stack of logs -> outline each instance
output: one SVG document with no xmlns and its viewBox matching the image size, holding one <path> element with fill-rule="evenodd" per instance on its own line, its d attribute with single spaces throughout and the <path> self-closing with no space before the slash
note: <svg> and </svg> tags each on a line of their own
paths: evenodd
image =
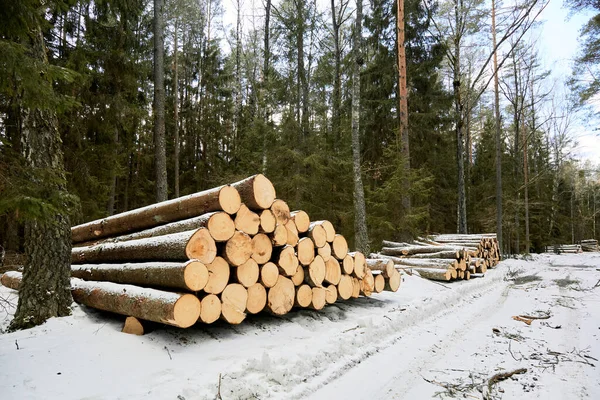
<svg viewBox="0 0 600 400">
<path fill-rule="evenodd" d="M 576 244 L 557 244 L 550 246 L 546 246 L 545 251 L 545 253 L 553 253 L 557 254 L 568 253 L 572 253 L 574 254 L 583 252 L 582 245 Z"/>
<path fill-rule="evenodd" d="M 136 333 L 143 333 L 142 319 L 185 328 L 199 322 L 210 324 L 221 319 L 233 324 L 240 324 L 248 313 L 253 314 L 266 310 L 275 315 L 287 314 L 293 307 L 321 309 L 327 304 L 380 292 L 398 290 L 401 279 L 392 262 L 366 259 L 361 252 L 349 252 L 346 240 L 329 221 L 311 221 L 305 211 L 291 212 L 285 201 L 277 199 L 274 187 L 267 178 L 259 174 L 235 183 L 119 214 L 72 228 L 72 292 L 75 301 L 84 305 L 128 316 L 124 330 Z M 20 273 L 10 272 L 2 277 L 2 284 L 17 289 L 21 278 Z"/>
<path fill-rule="evenodd" d="M 581 240 L 581 245 L 582 251 L 587 252 L 596 252 L 600 251 L 600 249 L 598 245 L 598 240 L 592 239 L 588 239 L 586 240 Z"/>
<path fill-rule="evenodd" d="M 397 269 L 418 273 L 422 277 L 433 280 L 449 281 L 483 276 L 487 269 L 495 267 L 500 259 L 500 254 L 496 234 L 476 234 L 464 235 L 456 234 L 454 235 L 438 235 L 425 238 L 419 238 L 412 243 L 383 241 L 383 247 L 380 253 L 370 255 L 371 258 L 390 260 L 394 263 Z"/>
</svg>

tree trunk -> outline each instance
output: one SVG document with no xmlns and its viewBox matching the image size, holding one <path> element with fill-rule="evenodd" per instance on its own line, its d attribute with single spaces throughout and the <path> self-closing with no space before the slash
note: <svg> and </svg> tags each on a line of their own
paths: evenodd
<svg viewBox="0 0 600 400">
<path fill-rule="evenodd" d="M 23 329 L 42 324 L 49 318 L 69 315 L 72 298 L 69 288 L 70 266 L 69 254 L 71 249 L 68 211 L 62 203 L 58 212 L 48 217 L 25 222 L 24 226 L 25 252 L 28 260 L 25 265 L 21 293 L 14 318 L 10 325 L 11 329 Z M 67 192 L 62 149 L 56 113 L 52 108 L 22 109 L 21 122 L 21 148 L 29 170 L 33 172 L 34 183 L 37 179 L 38 171 L 49 171 L 53 174 L 50 180 L 36 182 L 45 188 L 44 192 L 51 198 L 61 198 L 61 202 L 66 201 Z M 41 73 L 49 66 L 41 27 L 36 23 L 30 33 L 30 52 Z M 45 90 L 52 91 L 52 83 L 47 81 Z"/>
<path fill-rule="evenodd" d="M 405 216 L 409 214 L 411 206 L 410 191 L 410 156 L 408 122 L 408 107 L 407 98 L 408 96 L 405 45 L 404 8 L 404 0 L 397 0 L 397 46 L 399 97 L 399 132 L 401 140 L 401 152 L 404 169 L 403 174 L 403 190 L 401 196 L 401 200 Z"/>
<path fill-rule="evenodd" d="M 165 98 L 164 75 L 164 38 L 163 15 L 164 0 L 154 0 L 154 105 L 153 103 L 154 125 L 155 169 L 155 176 L 156 202 L 166 201 L 168 197 L 166 154 L 165 131 Z"/>
<path fill-rule="evenodd" d="M 496 41 L 495 10 L 495 0 L 492 0 L 492 34 L 494 53 L 493 57 L 494 85 L 494 92 L 495 132 L 495 147 L 496 175 L 496 230 L 500 250 L 503 248 L 502 221 L 503 214 L 502 193 L 502 147 L 501 124 L 499 96 L 498 67 Z"/>
<path fill-rule="evenodd" d="M 176 19 L 174 29 L 174 91 L 173 95 L 174 101 L 174 173 L 174 197 L 178 198 L 180 194 L 179 181 L 179 166 L 180 162 L 179 157 L 180 153 L 179 132 L 179 99 L 178 56 L 178 19 Z"/>
<path fill-rule="evenodd" d="M 267 164 L 267 146 L 268 140 L 267 129 L 269 118 L 269 110 L 268 101 L 265 94 L 268 93 L 269 77 L 270 44 L 270 22 L 271 0 L 266 0 L 265 9 L 264 45 L 263 76 L 263 81 L 262 88 L 263 94 L 261 97 L 264 103 L 264 112 L 263 119 L 264 127 L 262 149 L 262 172 L 266 174 Z"/>
<path fill-rule="evenodd" d="M 238 191 L 242 201 L 248 208 L 256 210 L 269 209 L 273 203 L 276 197 L 275 189 L 271 181 L 261 174 L 257 174 L 235 183 L 231 185 Z"/>
<path fill-rule="evenodd" d="M 341 103 L 341 52 L 339 42 L 339 37 L 340 23 L 339 19 L 341 15 L 338 17 L 335 5 L 335 0 L 331 0 L 332 23 L 334 44 L 334 58 L 335 62 L 334 67 L 334 77 L 332 99 L 332 136 L 333 148 L 336 149 L 339 144 L 340 140 Z M 340 10 L 342 6 L 340 3 Z"/>
<path fill-rule="evenodd" d="M 453 81 L 453 88 L 455 108 L 455 126 L 457 145 L 457 190 L 458 194 L 457 213 L 457 232 L 463 234 L 467 233 L 466 193 L 465 184 L 464 161 L 463 112 L 463 106 L 461 94 L 461 41 L 462 37 L 460 33 L 456 33 L 454 41 L 454 46 L 455 50 L 454 59 L 453 72 L 454 76 Z M 461 15 L 462 1 L 456 0 L 455 7 L 456 31 L 461 30 L 463 22 Z"/>
</svg>

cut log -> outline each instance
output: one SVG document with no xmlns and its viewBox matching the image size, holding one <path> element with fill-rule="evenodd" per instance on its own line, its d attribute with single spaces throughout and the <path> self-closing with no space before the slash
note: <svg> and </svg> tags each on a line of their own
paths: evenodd
<svg viewBox="0 0 600 400">
<path fill-rule="evenodd" d="M 246 233 L 251 236 L 258 233 L 261 221 L 260 216 L 252 211 L 243 203 L 236 214 L 235 219 L 235 229 L 242 232 Z"/>
<path fill-rule="evenodd" d="M 326 303 L 328 304 L 332 304 L 336 302 L 338 297 L 337 285 L 331 284 L 325 287 L 326 291 Z"/>
<path fill-rule="evenodd" d="M 449 268 L 447 267 L 455 268 L 458 266 L 458 262 L 456 260 L 442 259 L 419 259 L 407 258 L 403 258 L 398 260 L 394 260 L 394 264 L 401 265 L 411 266 L 425 268 Z"/>
<path fill-rule="evenodd" d="M 326 289 L 322 287 L 313 287 L 312 290 L 312 297 L 310 305 L 311 308 L 315 310 L 319 310 L 323 309 L 326 304 Z"/>
<path fill-rule="evenodd" d="M 317 255 L 314 259 L 310 264 L 305 274 L 305 282 L 309 284 L 312 287 L 321 287 L 323 283 L 326 273 L 326 267 L 321 257 Z"/>
<path fill-rule="evenodd" d="M 413 244 L 408 243 L 404 242 L 397 242 L 385 240 L 383 240 L 382 243 L 382 247 L 390 247 L 395 248 L 410 247 L 415 245 Z"/>
<path fill-rule="evenodd" d="M 266 209 L 261 212 L 260 217 L 260 231 L 264 233 L 270 233 L 274 231 L 277 223 L 276 219 L 273 213 L 270 209 Z"/>
<path fill-rule="evenodd" d="M 272 204 L 275 199 L 276 195 L 275 189 L 271 181 L 261 174 L 257 174 L 231 185 L 238 190 L 242 202 L 247 205 L 250 209 L 257 210 L 268 209 Z"/>
<path fill-rule="evenodd" d="M 129 334 L 140 335 L 144 335 L 144 328 L 142 324 L 139 319 L 135 317 L 130 316 L 125 319 L 124 325 L 121 332 Z"/>
<path fill-rule="evenodd" d="M 285 277 L 280 275 L 275 286 L 274 286 L 268 290 L 267 301 L 267 309 L 272 313 L 276 315 L 283 315 L 289 312 L 293 307 L 295 296 L 295 287 L 292 281 Z"/>
<path fill-rule="evenodd" d="M 315 256 L 315 249 L 313 241 L 308 237 L 304 237 L 299 240 L 297 246 L 297 256 L 299 261 L 301 265 L 305 266 L 309 265 L 314 260 Z"/>
<path fill-rule="evenodd" d="M 351 256 L 347 254 L 343 259 L 341 265 L 342 263 L 342 269 L 345 274 L 351 275 L 354 271 L 354 258 Z"/>
<path fill-rule="evenodd" d="M 215 242 L 206 228 L 173 234 L 152 238 L 141 239 L 115 243 L 106 243 L 85 247 L 72 248 L 71 257 L 72 263 L 88 263 L 134 261 L 184 261 L 190 259 L 196 259 L 206 264 L 213 261 L 217 251 Z"/>
<path fill-rule="evenodd" d="M 215 211 L 222 210 L 230 214 L 236 213 L 241 204 L 237 190 L 230 186 L 223 186 L 208 190 L 171 200 L 151 205 L 76 226 L 71 228 L 72 240 L 75 243 L 113 236 L 118 236 L 193 217 Z"/>
<path fill-rule="evenodd" d="M 308 231 L 310 224 L 310 219 L 308 215 L 305 211 L 299 210 L 291 213 L 291 218 L 294 222 L 299 233 L 304 233 Z"/>
<path fill-rule="evenodd" d="M 460 251 L 461 248 L 454 246 L 411 246 L 413 247 L 393 248 L 385 247 L 381 249 L 381 254 L 394 256 L 413 255 L 413 254 L 428 253 L 444 251 Z"/>
<path fill-rule="evenodd" d="M 228 284 L 221 294 L 221 301 L 222 305 L 221 316 L 227 322 L 235 325 L 239 324 L 245 319 L 246 315 L 245 311 L 248 298 L 247 290 L 242 285 L 233 283 L 235 284 Z"/>
<path fill-rule="evenodd" d="M 252 314 L 256 314 L 260 312 L 265 308 L 267 300 L 267 292 L 264 286 L 260 283 L 256 283 L 248 288 L 247 291 L 248 298 L 246 308 L 247 311 Z"/>
<path fill-rule="evenodd" d="M 358 279 L 362 279 L 365 277 L 366 273 L 367 267 L 364 254 L 360 252 L 357 252 L 359 251 L 348 254 L 353 258 L 354 264 L 353 273 Z"/>
<path fill-rule="evenodd" d="M 274 214 L 278 224 L 285 225 L 290 220 L 291 216 L 290 210 L 288 205 L 285 201 L 280 199 L 276 199 L 272 204 L 270 209 Z"/>
<path fill-rule="evenodd" d="M 291 278 L 291 279 L 295 286 L 299 286 L 303 284 L 304 283 L 305 275 L 304 269 L 305 268 L 300 265 L 299 265 L 296 272 Z"/>
<path fill-rule="evenodd" d="M 273 287 L 276 283 L 279 276 L 279 270 L 276 264 L 269 262 L 260 267 L 260 280 L 261 284 L 267 288 Z"/>
<path fill-rule="evenodd" d="M 287 233 L 287 239 L 286 243 L 292 246 L 296 246 L 299 240 L 299 235 L 295 224 L 293 220 L 289 220 L 284 226 L 285 226 Z"/>
<path fill-rule="evenodd" d="M 251 256 L 253 252 L 252 245 L 252 240 L 248 234 L 238 231 L 236 231 L 232 238 L 227 241 L 222 252 L 223 258 L 230 264 L 234 266 L 238 266 L 246 262 Z"/>
<path fill-rule="evenodd" d="M 306 308 L 310 306 L 312 301 L 312 289 L 308 284 L 304 284 L 296 287 L 295 304 L 296 307 Z"/>
<path fill-rule="evenodd" d="M 205 292 L 211 294 L 219 294 L 224 290 L 228 283 L 230 278 L 230 267 L 226 260 L 221 257 L 216 257 L 214 261 L 207 265 L 209 276 L 208 281 L 204 289 Z"/>
<path fill-rule="evenodd" d="M 450 269 L 431 269 L 417 268 L 413 268 L 413 272 L 414 271 L 418 272 L 421 277 L 432 280 L 443 281 L 449 281 L 452 277 L 452 273 Z"/>
<path fill-rule="evenodd" d="M 326 263 L 331 257 L 331 247 L 329 243 L 325 243 L 325 244 L 323 247 L 317 248 L 317 252 L 323 259 Z"/>
<path fill-rule="evenodd" d="M 336 234 L 332 243 L 332 255 L 338 259 L 343 260 L 346 256 L 348 252 L 348 247 L 347 242 L 343 235 L 339 234 Z"/>
<path fill-rule="evenodd" d="M 287 243 L 287 230 L 285 226 L 283 225 L 276 225 L 275 229 L 269 236 L 271 239 L 273 247 L 274 246 L 285 246 Z"/>
<path fill-rule="evenodd" d="M 241 265 L 236 268 L 232 268 L 234 277 L 237 282 L 246 288 L 248 288 L 252 286 L 258 282 L 260 271 L 258 264 L 252 259 L 250 259 Z"/>
<path fill-rule="evenodd" d="M 400 274 L 397 270 L 392 276 L 388 278 L 384 278 L 385 280 L 384 290 L 388 291 L 395 292 L 399 289 L 401 282 L 401 276 Z"/>
<path fill-rule="evenodd" d="M 374 275 L 374 290 L 372 290 L 376 293 L 380 293 L 384 290 L 385 286 L 385 279 L 382 273 L 380 274 Z"/>
<path fill-rule="evenodd" d="M 11 289 L 15 290 L 19 290 L 19 288 L 22 278 L 22 273 L 14 271 L 10 271 L 6 272 L 0 276 L 0 283 L 4 286 Z"/>
<path fill-rule="evenodd" d="M 448 251 L 444 251 L 428 253 L 416 254 L 411 255 L 410 257 L 413 258 L 426 258 L 449 259 L 460 259 L 463 255 L 464 252 L 459 251 L 455 250 L 452 250 Z"/>
<path fill-rule="evenodd" d="M 330 221 L 324 220 L 320 220 L 322 221 L 316 221 L 311 224 L 319 225 L 323 227 L 326 233 L 326 241 L 330 243 L 333 242 L 336 233 L 335 229 L 333 225 Z"/>
<path fill-rule="evenodd" d="M 307 236 L 311 238 L 315 244 L 317 248 L 323 247 L 327 242 L 327 235 L 325 230 L 322 225 L 313 222 L 311 223 L 308 231 Z"/>
<path fill-rule="evenodd" d="M 273 248 L 271 243 L 271 239 L 265 234 L 260 233 L 251 238 L 252 249 L 252 253 L 251 258 L 259 264 L 263 264 L 267 263 L 271 259 L 272 253 Z"/>
<path fill-rule="evenodd" d="M 348 300 L 352 296 L 353 290 L 353 281 L 351 275 L 343 274 L 338 285 L 337 286 L 339 299 L 344 300 Z"/>
<path fill-rule="evenodd" d="M 342 270 L 339 261 L 332 257 L 325 263 L 326 268 L 326 272 L 324 280 L 329 283 L 335 285 L 339 284 L 342 274 Z"/>
<path fill-rule="evenodd" d="M 364 277 L 361 281 L 361 289 L 362 291 L 365 296 L 370 296 L 374 290 L 374 285 L 375 285 L 373 273 L 369 270 L 367 270 Z"/>
<path fill-rule="evenodd" d="M 297 256 L 295 254 L 294 247 L 287 245 L 281 248 L 275 248 L 273 252 L 273 259 L 278 267 L 281 274 L 287 277 L 293 276 L 296 272 L 297 268 L 299 264 Z"/>
<path fill-rule="evenodd" d="M 221 315 L 222 305 L 221 301 L 217 295 L 213 294 L 209 294 L 202 297 L 201 302 L 201 310 L 200 314 L 199 321 L 203 323 L 210 324 L 218 320 Z"/>
<path fill-rule="evenodd" d="M 204 289 L 208 281 L 209 275 L 206 265 L 195 260 L 182 263 L 174 262 L 160 262 L 113 264 L 74 264 L 71 268 L 71 276 L 88 281 L 108 281 L 116 283 L 182 289 L 197 291 Z"/>
<path fill-rule="evenodd" d="M 383 277 L 389 277 L 393 274 L 395 269 L 394 264 L 392 260 L 378 259 L 372 259 L 370 258 L 365 260 L 366 263 L 369 269 L 375 271 L 381 271 Z"/>
<path fill-rule="evenodd" d="M 353 276 L 351 277 L 352 281 L 352 288 L 353 286 L 352 294 L 351 298 L 358 298 L 360 295 L 360 288 L 361 290 L 360 280 L 357 278 Z"/>
</svg>

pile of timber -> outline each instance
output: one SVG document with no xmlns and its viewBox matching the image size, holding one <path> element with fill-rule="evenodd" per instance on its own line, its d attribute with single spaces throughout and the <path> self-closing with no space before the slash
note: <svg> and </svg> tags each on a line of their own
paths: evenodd
<svg viewBox="0 0 600 400">
<path fill-rule="evenodd" d="M 572 253 L 574 254 L 583 252 L 582 245 L 578 244 L 555 244 L 550 246 L 546 246 L 545 251 L 545 253 L 553 253 L 557 254 L 568 253 Z"/>
<path fill-rule="evenodd" d="M 77 226 L 72 228 L 72 291 L 75 302 L 91 307 L 128 316 L 124 331 L 143 334 L 143 321 L 152 321 L 184 328 L 199 322 L 210 324 L 220 319 L 238 325 L 250 314 L 256 314 L 264 310 L 276 315 L 286 314 L 294 307 L 320 310 L 327 304 L 384 291 L 397 291 L 402 279 L 391 261 L 367 260 L 361 252 L 349 252 L 346 240 L 328 220 L 312 221 L 304 210 L 291 212 L 286 202 L 276 198 L 275 188 L 267 178 L 259 174 L 238 182 L 130 211 Z M 17 271 L 2 275 L 1 283 L 17 290 L 22 277 Z"/>
<path fill-rule="evenodd" d="M 600 251 L 599 245 L 598 244 L 598 240 L 592 239 L 589 239 L 585 240 L 581 240 L 580 244 L 581 244 L 582 251 L 587 252 L 596 252 Z"/>
<path fill-rule="evenodd" d="M 422 277 L 433 280 L 447 281 L 467 279 L 483 276 L 487 269 L 495 267 L 501 259 L 496 234 L 462 235 L 438 235 L 425 238 L 419 238 L 412 243 L 383 241 L 383 247 L 380 253 L 370 255 L 371 258 L 388 260 L 392 261 L 398 270 L 408 270 L 412 273 L 416 272 Z"/>
</svg>

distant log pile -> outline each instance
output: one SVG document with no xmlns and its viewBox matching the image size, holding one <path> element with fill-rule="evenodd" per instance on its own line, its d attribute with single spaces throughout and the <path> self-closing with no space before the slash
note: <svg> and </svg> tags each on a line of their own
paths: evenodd
<svg viewBox="0 0 600 400">
<path fill-rule="evenodd" d="M 557 244 L 550 246 L 546 246 L 545 251 L 545 253 L 553 253 L 557 254 L 568 253 L 581 253 L 583 252 L 582 247 L 582 245 L 576 244 Z"/>
<path fill-rule="evenodd" d="M 186 328 L 197 322 L 210 323 L 222 319 L 232 324 L 239 324 L 250 314 L 266 311 L 276 315 L 286 314 L 294 307 L 320 310 L 328 304 L 384 291 L 397 291 L 402 280 L 392 261 L 366 259 L 361 252 L 349 252 L 346 240 L 329 221 L 312 221 L 304 210 L 291 212 L 286 202 L 276 198 L 275 188 L 264 175 L 256 175 L 238 182 L 108 217 L 72 228 L 72 293 L 76 302 L 91 307 L 128 316 L 123 331 L 140 334 L 144 332 L 145 320 Z M 22 275 L 12 272 L 1 276 L 2 285 L 18 289 Z"/>
<path fill-rule="evenodd" d="M 589 239 L 585 240 L 581 240 L 581 245 L 582 251 L 587 252 L 599 252 L 600 250 L 598 243 L 598 240 L 592 239 Z"/>
<path fill-rule="evenodd" d="M 390 260 L 394 264 L 396 269 L 414 272 L 427 279 L 443 281 L 460 280 L 483 275 L 488 269 L 496 266 L 500 259 L 500 254 L 496 234 L 475 234 L 465 235 L 456 234 L 452 235 L 437 235 L 419 239 L 411 243 L 383 241 L 383 247 L 380 253 L 369 255 L 374 259 Z"/>
</svg>

